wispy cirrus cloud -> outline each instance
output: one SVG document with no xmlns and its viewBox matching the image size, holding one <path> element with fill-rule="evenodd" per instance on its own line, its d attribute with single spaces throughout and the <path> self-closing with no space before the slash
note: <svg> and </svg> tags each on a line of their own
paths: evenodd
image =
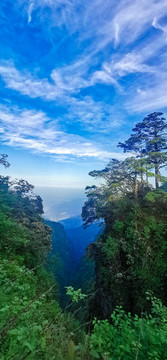
<svg viewBox="0 0 167 360">
<path fill-rule="evenodd" d="M 20 71 L 16 69 L 16 68 L 12 62 L 5 62 L 0 65 L 0 75 L 8 88 L 13 89 L 19 92 L 24 95 L 28 95 L 28 96 L 33 98 L 40 97 L 45 100 L 54 100 L 59 97 L 65 96 L 68 94 L 73 94 L 77 93 L 81 89 L 90 86 L 90 81 L 86 79 L 86 69 L 82 67 L 82 61 L 81 64 L 77 62 L 72 65 L 68 65 L 61 68 L 54 69 L 50 75 L 50 80 L 45 78 L 39 79 L 35 74 L 33 75 L 27 70 Z"/>
<path fill-rule="evenodd" d="M 25 71 L 21 72 L 16 69 L 12 63 L 8 62 L 5 63 L 0 66 L 0 74 L 5 83 L 8 88 L 13 89 L 19 92 L 24 95 L 26 95 L 32 98 L 40 97 L 45 99 L 47 100 L 56 99 L 56 97 L 60 96 L 62 93 L 61 87 L 52 84 L 46 79 L 39 79 L 34 76 L 33 76 L 27 71 Z"/>
<path fill-rule="evenodd" d="M 60 161 L 68 161 L 71 156 L 75 158 L 87 158 L 108 159 L 111 157 L 124 158 L 123 154 L 109 152 L 99 148 L 96 144 L 78 135 L 67 133 L 60 131 L 57 123 L 55 119 L 49 119 L 45 113 L 32 110 L 21 110 L 16 107 L 8 107 L 0 104 L 0 138 L 3 143 L 7 145 L 27 149 L 40 154 L 46 154 L 52 157 L 56 156 L 60 156 Z"/>
<path fill-rule="evenodd" d="M 38 21 L 48 26 L 48 29 L 55 27 L 62 28 L 65 26 L 68 32 L 72 33 L 78 30 L 81 19 L 79 15 L 87 5 L 87 4 L 79 0 L 17 0 L 15 5 L 17 9 L 18 5 L 20 9 L 24 9 L 23 12 L 27 19 L 28 25 L 33 26 L 34 21 Z"/>
<path fill-rule="evenodd" d="M 122 123 L 121 119 L 116 122 L 113 113 L 114 106 L 104 100 L 94 99 L 92 93 L 96 90 L 96 86 L 103 84 L 108 86 L 110 90 L 114 89 L 124 102 L 126 108 L 127 99 L 122 97 L 129 92 L 132 97 L 131 102 L 135 104 L 139 89 L 146 92 L 146 85 L 133 81 L 133 95 L 130 87 L 121 83 L 121 79 L 131 74 L 148 76 L 147 81 L 153 76 L 157 78 L 162 75 L 163 67 L 153 61 L 166 44 L 165 24 L 161 32 L 159 25 L 167 13 L 166 0 L 157 1 L 153 0 L 149 1 L 145 0 L 111 1 L 94 0 L 83 2 L 79 0 L 28 0 L 18 0 L 16 5 L 20 3 L 26 11 L 29 21 L 29 27 L 34 25 L 36 17 L 40 23 L 45 23 L 45 31 L 47 31 L 46 20 L 54 29 L 65 26 L 70 37 L 76 31 L 80 51 L 72 62 L 65 61 L 61 66 L 54 66 L 49 77 L 39 77 L 28 70 L 20 71 L 11 63 L 1 64 L 0 73 L 7 87 L 31 98 L 40 98 L 46 101 L 56 101 L 64 106 L 67 121 L 78 122 L 92 132 L 93 126 L 101 131 L 112 129 L 112 125 L 118 126 Z M 139 43 L 134 43 L 150 29 L 156 30 L 154 36 L 146 38 L 143 47 L 143 40 Z M 110 44 L 110 48 L 102 58 L 99 53 Z M 90 93 L 82 96 L 81 92 L 91 88 Z M 82 48 L 82 44 L 89 38 L 88 44 Z M 154 83 L 157 90 L 158 79 Z"/>
<path fill-rule="evenodd" d="M 83 78 L 83 70 L 82 63 L 75 63 L 72 65 L 61 69 L 53 70 L 51 76 L 52 81 L 45 79 L 39 79 L 35 76 L 32 76 L 29 72 L 25 71 L 19 72 L 12 63 L 8 62 L 0 66 L 0 75 L 4 81 L 7 87 L 31 98 L 41 98 L 46 101 L 56 101 L 58 105 L 63 106 L 65 113 L 65 122 L 80 123 L 82 127 L 90 131 L 100 132 L 98 131 L 106 132 L 112 128 L 120 127 L 123 121 L 124 120 L 119 118 L 114 114 L 112 115 L 114 109 L 111 105 L 102 103 L 104 101 L 96 101 L 90 96 L 77 97 L 80 90 L 92 85 L 95 81 L 92 76 L 89 81 Z"/>
<path fill-rule="evenodd" d="M 116 87 L 118 91 L 122 91 L 123 89 L 119 83 L 119 80 L 127 75 L 135 73 L 155 73 L 155 68 L 144 63 L 144 59 L 141 55 L 134 52 L 132 52 L 124 55 L 119 56 L 118 55 L 116 59 L 113 59 L 109 62 L 104 62 L 100 71 L 95 71 L 92 77 L 92 82 L 95 83 L 99 82 L 110 85 L 112 84 Z"/>
<path fill-rule="evenodd" d="M 165 33 L 167 32 L 167 25 L 161 25 L 158 18 L 157 17 L 156 15 L 153 20 L 152 25 L 155 29 L 158 29 Z"/>
<path fill-rule="evenodd" d="M 134 113 L 135 112 L 139 113 L 142 112 L 150 112 L 155 111 L 158 109 L 162 110 L 166 112 L 167 106 L 167 85 L 166 81 L 167 71 L 164 75 L 164 78 L 161 78 L 161 81 L 154 81 L 154 85 L 150 80 L 150 84 L 148 84 L 136 90 L 135 95 L 133 94 L 133 101 L 129 98 L 127 101 L 126 106 L 128 110 Z M 130 90 L 133 92 L 133 88 Z"/>
<path fill-rule="evenodd" d="M 137 39 L 149 28 L 152 23 L 153 18 L 158 14 L 159 18 L 163 17 L 167 11 L 166 6 L 166 1 L 164 0 L 159 1 L 153 0 L 149 1 L 145 0 L 130 0 L 125 2 L 124 0 L 120 1 L 115 15 L 113 20 L 115 29 L 115 44 L 118 45 L 123 38 L 125 44 L 130 43 Z"/>
<path fill-rule="evenodd" d="M 69 32 L 80 31 L 80 35 L 81 39 L 87 37 L 95 40 L 97 49 L 102 47 L 113 41 L 116 47 L 123 39 L 125 45 L 126 44 L 131 43 L 141 36 L 152 25 L 159 28 L 157 21 L 157 13 L 158 15 L 158 21 L 166 15 L 166 0 L 156 1 L 158 0 L 142 0 L 114 1 L 92 0 L 91 2 L 87 0 L 84 2 L 80 0 L 31 0 L 27 1 L 23 0 L 17 0 L 25 6 L 29 22 L 33 21 L 33 15 L 36 10 L 41 22 L 48 20 L 52 23 L 52 26 L 62 27 L 64 25 L 67 27 Z M 49 9 L 52 11 L 47 11 Z"/>
<path fill-rule="evenodd" d="M 164 71 L 166 60 L 165 58 L 161 57 L 161 53 L 164 55 L 167 51 L 167 37 L 163 34 L 157 34 L 157 39 L 153 38 L 152 40 L 145 43 L 143 47 L 140 42 L 133 50 L 123 53 L 119 52 L 112 54 L 109 61 L 102 64 L 102 69 L 94 73 L 94 77 L 100 73 L 101 75 L 101 81 L 104 83 L 110 83 L 116 85 L 119 91 L 120 88 L 119 85 L 119 79 L 126 76 L 130 74 L 139 74 L 137 73 L 146 74 L 154 74 L 155 76 L 160 72 Z M 158 57 L 158 62 L 156 61 Z"/>
<path fill-rule="evenodd" d="M 165 28 L 163 28 L 163 32 L 156 34 L 157 38 L 147 42 L 142 46 L 140 42 L 133 51 L 122 54 L 117 53 L 111 56 L 111 60 L 103 63 L 102 68 L 99 72 L 94 72 L 94 77 L 99 76 L 100 73 L 101 80 L 104 84 L 115 83 L 118 91 L 123 99 L 125 109 L 132 112 L 152 111 L 158 109 L 165 109 L 167 106 L 167 99 L 166 95 L 167 89 L 166 83 L 167 73 L 166 67 L 167 55 L 167 40 Z M 129 76 L 133 75 L 133 81 L 129 82 Z"/>
<path fill-rule="evenodd" d="M 101 101 L 95 102 L 90 96 L 86 96 L 81 100 L 75 99 L 71 99 L 69 106 L 69 112 L 67 121 L 76 122 L 80 123 L 82 127 L 88 129 L 86 130 L 95 133 L 107 133 L 117 128 L 120 128 L 124 122 L 124 117 L 122 113 L 119 113 L 119 109 L 109 104 L 105 104 Z"/>
</svg>

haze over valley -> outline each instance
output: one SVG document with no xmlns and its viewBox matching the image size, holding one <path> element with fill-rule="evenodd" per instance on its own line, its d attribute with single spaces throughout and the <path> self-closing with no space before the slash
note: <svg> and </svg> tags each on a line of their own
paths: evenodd
<svg viewBox="0 0 167 360">
<path fill-rule="evenodd" d="M 41 196 L 43 200 L 44 206 L 44 217 L 52 221 L 59 221 L 65 219 L 77 217 L 81 216 L 82 208 L 86 199 L 84 189 L 67 188 L 45 187 L 35 187 L 35 192 Z"/>
</svg>

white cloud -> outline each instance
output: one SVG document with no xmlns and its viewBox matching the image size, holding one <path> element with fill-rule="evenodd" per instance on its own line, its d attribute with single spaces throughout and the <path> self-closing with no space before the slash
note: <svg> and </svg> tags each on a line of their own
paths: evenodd
<svg viewBox="0 0 167 360">
<path fill-rule="evenodd" d="M 126 105 L 128 110 L 135 112 L 142 112 L 146 111 L 150 112 L 155 111 L 159 111 L 164 109 L 167 108 L 167 88 L 166 79 L 167 73 L 166 73 L 163 79 L 153 86 L 149 86 L 149 84 L 142 89 L 138 89 L 137 93 L 133 98 L 133 100 L 127 101 Z"/>
<path fill-rule="evenodd" d="M 47 21 L 52 22 L 52 26 L 56 26 L 60 27 L 64 24 L 68 27 L 69 27 L 69 23 L 73 24 L 73 28 L 74 27 L 74 23 L 78 21 L 77 17 L 74 18 L 73 16 L 76 11 L 77 3 L 82 3 L 72 0 L 31 0 L 27 1 L 23 0 L 18 0 L 20 4 L 24 4 L 27 10 L 28 23 L 34 22 L 33 21 L 34 13 L 37 9 L 37 16 L 39 16 L 40 20 L 43 22 Z M 50 8 L 52 12 L 47 12 L 48 8 Z"/>
<path fill-rule="evenodd" d="M 167 48 L 167 40 L 165 32 L 164 30 L 163 33 L 159 33 L 156 39 L 154 38 L 150 41 L 146 41 L 144 45 L 141 43 L 135 47 L 134 51 L 123 54 L 119 53 L 114 54 L 110 62 L 104 62 L 102 66 L 102 70 L 97 73 L 98 76 L 100 72 L 100 78 L 103 83 L 109 84 L 109 82 L 113 84 L 115 80 L 117 89 L 123 97 L 123 105 L 128 111 L 137 112 L 160 110 L 167 107 L 167 87 L 166 83 L 167 73 L 166 67 L 167 55 L 166 46 Z M 135 76 L 132 81 L 126 80 L 126 76 L 130 74 L 134 74 Z M 124 83 L 120 82 L 123 78 Z"/>
<path fill-rule="evenodd" d="M 71 157 L 80 158 L 89 158 L 93 157 L 99 159 L 108 159 L 115 156 L 119 158 L 124 158 L 124 155 L 115 153 L 111 153 L 99 148 L 97 145 L 78 135 L 70 134 L 60 131 L 55 120 L 51 120 L 42 112 L 37 112 L 33 110 L 21 110 L 15 107 L 10 109 L 2 104 L 0 107 L 0 138 L 3 143 L 10 146 L 19 147 L 33 151 L 41 154 L 45 154 L 53 156 L 59 156 L 60 162 L 63 155 L 63 160 L 67 160 Z"/>
<path fill-rule="evenodd" d="M 95 33 L 109 35 L 111 39 L 113 34 L 109 31 L 112 29 L 115 42 L 118 43 L 123 36 L 126 41 L 129 42 L 133 40 L 146 30 L 152 23 L 157 14 L 159 19 L 164 16 L 167 10 L 166 7 L 166 0 L 156 1 L 158 0 L 129 0 L 125 1 L 105 0 L 107 1 L 99 0 L 85 1 L 85 4 L 80 0 L 30 0 L 27 7 L 28 15 L 31 19 L 35 9 L 39 10 L 41 18 L 43 21 L 41 11 L 45 11 L 47 7 L 50 7 L 52 11 L 50 16 L 55 18 L 55 21 L 59 20 L 57 24 L 59 26 L 63 24 L 73 26 L 75 29 L 76 23 L 82 32 L 82 26 L 84 31 L 86 26 L 89 34 L 90 27 L 94 28 Z M 125 33 L 130 36 L 125 38 Z"/>
<path fill-rule="evenodd" d="M 65 66 L 61 67 L 63 68 L 54 69 L 51 74 L 51 77 L 57 87 L 64 91 L 66 91 L 69 93 L 75 93 L 79 90 L 86 87 L 90 86 L 90 82 L 87 76 L 88 69 L 90 65 L 90 63 L 89 65 L 90 59 L 88 55 L 87 57 L 85 57 L 81 60 L 79 60 L 69 65 Z"/>
<path fill-rule="evenodd" d="M 157 17 L 154 17 L 152 24 L 153 27 L 160 30 L 165 33 L 167 32 L 167 26 L 163 26 L 159 24 Z"/>
<path fill-rule="evenodd" d="M 61 27 L 65 25 L 69 33 L 78 32 L 81 41 L 86 38 L 90 38 L 92 42 L 91 47 L 95 53 L 110 43 L 112 43 L 116 46 L 122 43 L 125 45 L 133 42 L 145 32 L 153 24 L 154 26 L 154 18 L 158 16 L 159 21 L 167 13 L 166 0 L 156 1 L 158 0 L 119 0 L 121 1 L 113 0 L 91 0 L 93 1 L 86 0 L 84 1 L 78 0 L 17 0 L 17 3 L 24 5 L 27 13 L 28 22 L 33 24 L 33 19 L 37 16 L 42 24 L 47 22 L 49 29 L 51 26 L 56 27 Z"/>
<path fill-rule="evenodd" d="M 28 11 L 27 9 L 28 19 L 28 23 L 30 23 L 32 18 L 31 17 L 33 10 L 34 6 L 34 2 L 31 0 L 29 2 Z"/>
<path fill-rule="evenodd" d="M 151 28 L 154 18 L 158 15 L 159 20 L 164 17 L 167 13 L 166 0 L 156 1 L 158 0 L 119 0 L 121 1 L 113 0 L 104 1 L 102 0 L 93 0 L 90 2 L 86 1 L 86 5 L 84 9 L 83 8 L 79 16 L 79 12 L 77 16 L 80 20 L 80 26 L 79 30 L 81 39 L 87 38 L 91 38 L 92 42 L 91 47 L 93 54 L 97 53 L 107 46 L 113 44 L 115 48 L 121 45 L 124 47 L 135 42 L 139 38 L 148 30 Z"/>
<path fill-rule="evenodd" d="M 107 66 L 106 68 L 104 64 L 103 70 L 95 71 L 92 76 L 91 80 L 91 84 L 94 85 L 97 83 L 104 83 L 109 85 L 112 84 L 117 87 L 119 87 L 119 86 L 116 80 L 112 75 L 110 69 L 107 69 Z"/>
<path fill-rule="evenodd" d="M 69 107 L 69 112 L 68 119 L 73 122 L 77 122 L 81 124 L 82 127 L 89 131 L 91 131 L 96 134 L 100 132 L 101 133 L 107 133 L 113 129 L 121 127 L 124 121 L 124 117 L 123 114 L 120 114 L 118 108 L 107 104 L 102 101 L 96 102 L 89 96 L 85 96 L 82 100 L 71 99 Z"/>
<path fill-rule="evenodd" d="M 66 26 L 68 36 L 76 32 L 81 55 L 75 59 L 73 63 L 53 69 L 48 79 L 40 78 L 26 71 L 19 71 L 10 63 L 0 64 L 0 74 L 4 81 L 6 86 L 32 98 L 41 98 L 46 101 L 55 101 L 59 105 L 64 107 L 66 113 L 64 118 L 67 123 L 78 122 L 80 126 L 90 131 L 101 132 L 106 132 L 122 123 L 114 113 L 114 107 L 102 101 L 96 101 L 90 96 L 81 96 L 81 90 L 91 87 L 95 87 L 97 83 L 107 84 L 111 90 L 111 100 L 114 86 L 119 97 L 124 96 L 128 110 L 136 107 L 142 111 L 148 105 L 142 95 L 148 96 L 151 105 L 154 97 L 158 106 L 166 104 L 164 93 L 166 88 L 163 78 L 166 73 L 166 59 L 162 59 L 161 54 L 167 44 L 166 37 L 166 27 L 162 21 L 167 13 L 166 0 L 129 0 L 125 1 L 109 0 L 94 0 L 90 1 L 72 0 L 18 0 L 24 7 L 28 16 L 29 26 L 33 26 L 33 21 L 37 17 L 47 33 L 47 26 L 59 27 Z M 135 74 L 137 79 L 131 84 L 123 79 L 124 83 L 119 80 L 130 74 Z M 145 36 L 147 30 L 154 32 L 154 36 Z M 161 92 L 158 85 L 162 78 Z M 110 46 L 105 54 L 105 48 L 108 44 Z M 97 56 L 101 50 L 104 55 Z M 83 41 L 89 40 L 87 46 Z M 126 105 L 121 103 L 122 109 Z M 141 42 L 135 42 L 140 38 Z M 129 95 L 130 99 L 126 100 Z"/>
<path fill-rule="evenodd" d="M 123 40 L 125 44 L 130 43 L 136 40 L 143 33 L 149 28 L 152 23 L 154 17 L 158 14 L 159 18 L 163 17 L 166 12 L 167 14 L 166 0 L 156 1 L 158 0 L 130 0 L 126 2 L 122 0 L 119 4 L 116 14 L 114 18 L 115 36 L 115 43 L 116 45 Z"/>
<path fill-rule="evenodd" d="M 147 42 L 145 42 L 144 47 L 142 43 L 141 43 L 135 47 L 135 49 L 130 52 L 125 53 L 117 52 L 112 55 L 110 61 L 102 63 L 102 70 L 97 71 L 93 74 L 93 78 L 99 77 L 102 83 L 110 84 L 114 84 L 117 88 L 122 90 L 119 84 L 119 79 L 127 75 L 135 73 L 148 74 L 157 75 L 158 71 L 164 71 L 164 66 L 166 63 L 166 59 L 164 59 L 164 65 L 162 62 L 163 60 L 159 58 L 159 62 L 153 65 L 148 62 L 158 58 L 160 53 L 164 49 L 164 55 L 166 52 L 167 40 L 164 34 L 159 34 L 157 38 Z"/>
<path fill-rule="evenodd" d="M 83 62 L 77 62 L 71 65 L 56 69 L 51 72 L 51 76 L 52 82 L 45 78 L 40 79 L 26 70 L 20 71 L 16 69 L 13 63 L 9 62 L 3 62 L 0 66 L 0 75 L 3 79 L 7 87 L 15 90 L 19 92 L 24 95 L 27 95 L 32 98 L 40 97 L 46 100 L 54 100 L 63 96 L 70 94 L 77 93 L 79 89 L 89 86 L 90 84 L 89 80 L 84 79 L 84 75 L 86 75 L 86 71 L 85 66 Z"/>
<path fill-rule="evenodd" d="M 120 85 L 119 84 L 118 80 L 122 77 L 132 73 L 153 73 L 155 72 L 155 68 L 144 64 L 144 60 L 141 55 L 140 55 L 133 52 L 132 53 L 128 53 L 123 56 L 121 55 L 117 56 L 110 61 L 112 62 L 105 62 L 102 66 L 102 70 L 94 72 L 94 73 L 91 80 L 93 85 L 94 84 L 98 82 L 104 83 L 109 85 L 111 84 L 115 86 L 118 90 L 122 91 L 122 89 Z"/>
<path fill-rule="evenodd" d="M 16 69 L 12 63 L 7 62 L 5 63 L 0 65 L 0 74 L 3 79 L 5 82 L 7 87 L 15 90 L 23 94 L 23 95 L 27 95 L 32 98 L 40 97 L 49 100 L 53 100 L 57 97 L 61 95 L 62 91 L 60 87 L 53 84 L 49 83 L 47 79 L 38 79 L 32 76 L 29 72 L 25 71 L 21 73 Z"/>
<path fill-rule="evenodd" d="M 151 72 L 153 71 L 151 67 L 143 63 L 143 57 L 139 54 L 132 52 L 133 53 L 128 53 L 124 56 L 117 62 L 113 63 L 111 62 L 110 70 L 112 73 L 112 69 L 119 77 L 125 76 L 126 74 L 133 73 L 142 72 L 140 73 Z"/>
<path fill-rule="evenodd" d="M 39 97 L 46 101 L 52 101 L 56 99 L 58 104 L 64 107 L 66 113 L 64 117 L 67 123 L 72 122 L 76 123 L 76 122 L 80 123 L 82 127 L 90 131 L 98 132 L 101 131 L 106 132 L 110 129 L 121 126 L 123 120 L 116 121 L 115 114 L 113 116 L 113 107 L 104 103 L 101 101 L 96 101 L 90 96 L 82 96 L 81 98 L 77 97 L 79 89 L 83 88 L 96 82 L 100 81 L 100 74 L 98 75 L 96 71 L 93 76 L 89 81 L 84 79 L 83 75 L 85 70 L 84 61 L 79 61 L 71 65 L 52 71 L 51 75 L 52 81 L 51 83 L 46 79 L 39 79 L 32 75 L 26 71 L 19 72 L 12 64 L 8 62 L 0 65 L 0 74 L 4 81 L 7 87 L 15 90 L 22 94 L 30 97 L 31 98 L 35 98 Z M 63 120 L 59 119 L 60 123 Z"/>
</svg>

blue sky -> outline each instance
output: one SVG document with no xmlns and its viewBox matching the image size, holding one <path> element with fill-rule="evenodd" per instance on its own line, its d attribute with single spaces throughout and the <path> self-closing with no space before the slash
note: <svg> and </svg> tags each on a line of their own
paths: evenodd
<svg viewBox="0 0 167 360">
<path fill-rule="evenodd" d="M 0 5 L 0 129 L 1 153 L 7 153 L 12 166 L 8 169 L 1 169 L 1 173 L 28 180 L 38 186 L 83 187 L 93 181 L 86 174 L 91 170 L 101 168 L 113 157 L 121 159 L 125 157 L 117 147 L 117 143 L 128 138 L 135 123 L 140 121 L 152 111 L 161 111 L 167 115 L 167 0 L 84 0 L 1 0 Z"/>
</svg>

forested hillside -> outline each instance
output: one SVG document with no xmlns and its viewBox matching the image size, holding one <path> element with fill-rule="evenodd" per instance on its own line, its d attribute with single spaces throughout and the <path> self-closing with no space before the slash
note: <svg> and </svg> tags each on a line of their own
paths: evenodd
<svg viewBox="0 0 167 360">
<path fill-rule="evenodd" d="M 72 338 L 77 343 L 83 336 L 79 325 L 69 313 L 63 313 L 57 301 L 57 285 L 53 276 L 45 270 L 46 259 L 51 249 L 51 229 L 45 223 L 41 216 L 43 211 L 41 198 L 33 194 L 33 186 L 26 181 L 12 181 L 7 177 L 1 177 L 0 178 L 0 345 L 0 359 L 9 360 L 14 359 L 18 360 L 25 359 L 64 359 L 68 351 L 68 347 Z"/>
<path fill-rule="evenodd" d="M 109 318 L 114 309 L 121 306 L 121 310 L 118 310 L 120 318 L 124 317 L 122 309 L 136 317 L 138 315 L 142 319 L 147 313 L 151 313 L 152 302 L 148 299 L 158 298 L 166 306 L 167 300 L 167 194 L 164 190 L 166 179 L 161 172 L 167 165 L 167 124 L 161 113 L 152 113 L 135 126 L 129 139 L 117 145 L 126 153 L 131 152 L 130 156 L 123 161 L 112 159 L 104 169 L 91 171 L 89 175 L 99 180 L 100 185 L 87 186 L 86 190 L 88 198 L 83 208 L 82 215 L 86 227 L 102 219 L 105 223 L 105 230 L 95 243 L 88 246 L 87 254 L 95 260 L 95 295 L 90 305 L 91 313 L 100 319 Z M 133 347 L 128 348 L 128 338 L 125 333 L 125 344 L 119 345 L 120 338 L 117 344 L 117 350 L 113 350 L 115 345 L 111 344 L 107 334 L 113 338 L 115 329 L 109 327 L 109 323 L 105 321 L 96 326 L 97 332 L 102 337 L 101 344 L 96 343 L 99 354 L 102 348 L 109 352 L 111 359 L 144 359 L 144 346 L 141 343 L 141 339 L 144 335 L 142 330 L 137 341 L 140 350 L 134 355 L 130 355 Z M 167 358 L 167 341 L 159 337 L 156 343 L 158 348 L 145 354 L 145 359 L 158 359 Z M 119 328 L 119 335 L 123 331 L 121 322 L 117 319 L 115 323 Z M 122 348 L 122 356 L 119 352 L 118 348 Z M 156 305 L 161 304 L 157 299 Z"/>
<path fill-rule="evenodd" d="M 0 358 L 6 360 L 40 359 L 57 360 L 89 360 L 93 359 L 112 360 L 167 360 L 167 204 L 166 179 L 161 172 L 167 164 L 166 120 L 162 117 L 162 113 L 152 113 L 135 126 L 129 139 L 117 145 L 125 151 L 132 153 L 123 161 L 112 159 L 104 169 L 91 171 L 89 175 L 100 180 L 97 184 L 86 188 L 88 198 L 83 207 L 82 216 L 86 227 L 91 224 L 101 222 L 105 225 L 102 232 L 95 241 L 88 246 L 87 253 L 72 276 L 75 266 L 70 265 L 76 259 L 71 259 L 71 250 L 63 226 L 53 222 L 45 222 L 42 217 L 43 209 L 42 199 L 34 193 L 34 187 L 24 180 L 11 181 L 9 177 L 0 176 L 0 339 Z M 57 300 L 61 291 L 67 303 L 62 310 Z M 71 277 L 73 284 L 65 290 L 63 284 Z M 2 154 L 1 165 L 8 166 L 7 157 Z M 77 238 L 73 231 L 74 243 Z M 53 231 L 51 244 L 51 226 Z M 95 266 L 95 280 L 93 274 Z"/>
<path fill-rule="evenodd" d="M 167 195 L 159 185 L 167 180 L 161 175 L 161 169 L 167 165 L 166 122 L 161 113 L 153 113 L 136 125 L 129 139 L 124 142 L 118 144 L 124 151 L 134 153 L 137 157 L 129 157 L 123 161 L 112 159 L 104 170 L 90 172 L 90 176 L 102 179 L 102 186 L 87 187 L 88 200 L 85 204 L 83 210 L 83 217 L 86 226 L 102 218 L 105 222 L 105 231 L 96 244 L 92 245 L 89 250 L 95 258 L 96 268 L 96 286 L 97 294 L 95 300 L 95 313 L 107 318 L 117 305 L 121 305 L 128 311 L 139 314 L 149 309 L 145 296 L 146 291 L 151 291 L 166 304 L 167 298 L 167 241 Z M 155 190 L 149 180 L 155 178 Z"/>
</svg>

